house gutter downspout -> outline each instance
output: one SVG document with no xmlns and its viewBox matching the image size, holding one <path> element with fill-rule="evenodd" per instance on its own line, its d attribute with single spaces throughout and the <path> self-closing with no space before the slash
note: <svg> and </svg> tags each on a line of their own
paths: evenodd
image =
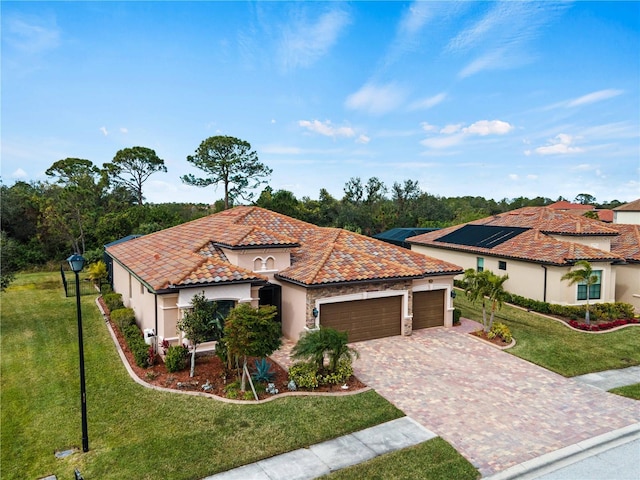
<svg viewBox="0 0 640 480">
<path fill-rule="evenodd" d="M 544 274 L 543 291 L 543 302 L 546 302 L 547 300 L 547 268 L 545 265 L 541 265 L 541 266 L 544 270 Z"/>
<path fill-rule="evenodd" d="M 154 335 L 155 343 L 155 350 L 156 354 L 159 350 L 158 339 L 158 304 L 157 300 L 158 296 L 154 291 L 154 295 L 155 325 Z"/>
</svg>

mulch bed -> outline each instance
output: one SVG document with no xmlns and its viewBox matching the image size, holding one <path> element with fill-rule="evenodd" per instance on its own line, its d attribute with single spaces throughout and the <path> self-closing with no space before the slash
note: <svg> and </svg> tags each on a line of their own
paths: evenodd
<svg viewBox="0 0 640 480">
<path fill-rule="evenodd" d="M 168 372 L 159 355 L 157 359 L 157 363 L 152 367 L 142 368 L 136 365 L 133 355 L 127 346 L 125 339 L 117 325 L 108 319 L 123 352 L 132 370 L 140 379 L 149 384 L 161 387 L 183 391 L 188 390 L 202 392 L 226 398 L 233 397 L 233 394 L 227 395 L 225 388 L 236 380 L 236 370 L 228 371 L 223 363 L 213 352 L 196 353 L 195 376 L 190 378 L 190 364 L 191 356 L 188 357 L 186 369 L 176 372 Z M 353 375 L 346 383 L 349 388 L 345 390 L 339 385 L 329 385 L 321 386 L 313 390 L 299 389 L 299 391 L 316 392 L 353 392 L 367 387 Z M 288 392 L 288 372 L 275 361 L 269 358 L 267 359 L 272 365 L 271 370 L 274 374 L 274 383 L 280 394 Z M 258 399 L 263 399 L 274 396 L 263 391 L 258 391 Z M 252 372 L 255 358 L 248 358 L 247 363 L 250 372 Z M 247 399 L 254 400 L 249 383 L 247 382 L 246 388 L 249 393 Z M 104 311 L 109 312 L 103 300 L 100 296 L 99 301 Z M 207 383 L 212 387 L 206 392 L 203 392 L 202 386 Z M 241 391 L 235 398 L 240 399 L 245 399 Z"/>
<path fill-rule="evenodd" d="M 471 335 L 473 335 L 483 339 L 484 340 L 493 344 L 500 347 L 505 347 L 509 345 L 511 344 L 506 342 L 505 342 L 502 338 L 497 336 L 492 339 L 487 338 L 487 333 L 482 330 L 477 330 L 479 331 L 471 332 Z"/>
</svg>

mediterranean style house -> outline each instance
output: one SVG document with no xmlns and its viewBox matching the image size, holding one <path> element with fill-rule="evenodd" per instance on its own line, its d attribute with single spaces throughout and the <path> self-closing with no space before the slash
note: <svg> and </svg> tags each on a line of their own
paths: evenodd
<svg viewBox="0 0 640 480">
<path fill-rule="evenodd" d="M 509 274 L 509 278 L 504 285 L 509 292 L 536 300 L 565 305 L 577 305 L 586 303 L 587 295 L 591 303 L 620 301 L 632 304 L 636 311 L 640 313 L 640 225 L 605 223 L 551 207 L 526 207 L 406 239 L 414 251 L 478 270 L 488 269 L 499 275 Z M 590 262 L 599 281 L 588 292 L 585 285 L 572 285 L 560 279 L 581 259 Z"/>
<path fill-rule="evenodd" d="M 190 308 L 193 296 L 202 293 L 221 308 L 227 310 L 240 303 L 255 305 L 276 305 L 284 336 L 296 341 L 305 330 L 328 326 L 349 332 L 350 342 L 410 333 L 421 328 L 452 325 L 452 296 L 453 278 L 464 270 L 457 265 L 341 229 L 323 228 L 257 207 L 241 206 L 154 233 L 106 245 L 111 280 L 114 291 L 122 294 L 125 305 L 134 309 L 138 325 L 145 330 L 152 331 L 157 340 L 175 343 L 183 340 L 176 327 L 177 320 Z"/>
</svg>

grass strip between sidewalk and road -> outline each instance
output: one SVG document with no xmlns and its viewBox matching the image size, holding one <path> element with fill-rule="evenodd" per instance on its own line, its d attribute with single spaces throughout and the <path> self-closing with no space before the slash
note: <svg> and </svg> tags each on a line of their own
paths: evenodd
<svg viewBox="0 0 640 480">
<path fill-rule="evenodd" d="M 567 377 L 612 369 L 618 369 L 640 364 L 640 326 L 630 326 L 615 331 L 600 333 L 593 333 L 573 330 L 555 320 L 505 304 L 496 314 L 494 322 L 502 322 L 509 327 L 516 341 L 516 346 L 505 351 Z M 458 290 L 454 303 L 462 312 L 462 316 L 482 323 L 482 309 L 480 303 L 471 303 L 463 292 Z"/>
<path fill-rule="evenodd" d="M 630 385 L 616 388 L 609 390 L 609 392 L 622 396 L 638 400 L 640 400 L 640 383 Z"/>
<path fill-rule="evenodd" d="M 342 469 L 322 477 L 322 480 L 378 480 L 442 480 L 446 479 L 467 480 L 475 480 L 480 476 L 478 471 L 447 442 L 438 437 L 412 447 L 380 456 L 361 464 Z"/>
<path fill-rule="evenodd" d="M 11 287 L 1 294 L 1 405 L 0 458 L 3 480 L 38 478 L 56 474 L 58 478 L 73 478 L 75 467 L 86 477 L 105 480 L 122 478 L 179 480 L 196 479 L 373 426 L 403 416 L 402 412 L 374 391 L 339 397 L 287 397 L 263 404 L 239 405 L 225 403 L 212 399 L 151 390 L 137 384 L 128 376 L 95 303 L 95 296 L 82 296 L 82 308 L 88 418 L 89 452 L 74 454 L 63 459 L 54 458 L 54 452 L 79 447 L 81 443 L 78 343 L 75 298 L 65 298 L 58 273 L 19 274 Z M 451 446 L 436 462 L 445 465 L 457 460 L 459 455 Z M 398 453 L 404 462 L 414 462 L 414 453 Z"/>
</svg>

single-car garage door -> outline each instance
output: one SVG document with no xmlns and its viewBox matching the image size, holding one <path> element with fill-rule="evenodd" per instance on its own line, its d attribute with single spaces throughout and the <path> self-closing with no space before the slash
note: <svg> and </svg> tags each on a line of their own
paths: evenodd
<svg viewBox="0 0 640 480">
<path fill-rule="evenodd" d="M 324 327 L 331 327 L 341 331 L 347 331 L 349 343 L 397 335 L 401 335 L 402 315 L 402 296 L 392 296 L 371 299 L 322 304 L 320 306 L 320 324 Z"/>
<path fill-rule="evenodd" d="M 413 330 L 444 325 L 444 296 L 445 290 L 435 290 L 429 291 L 413 292 Z"/>
</svg>

